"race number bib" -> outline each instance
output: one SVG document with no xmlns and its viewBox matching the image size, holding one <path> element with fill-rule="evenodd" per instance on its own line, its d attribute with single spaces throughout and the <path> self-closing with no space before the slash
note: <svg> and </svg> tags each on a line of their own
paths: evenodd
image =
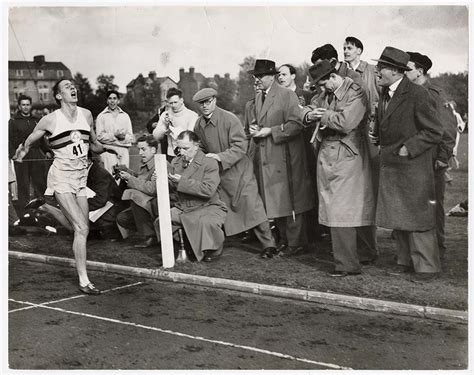
<svg viewBox="0 0 474 375">
<path fill-rule="evenodd" d="M 71 158 L 78 158 L 82 157 L 87 156 L 88 151 L 89 147 L 88 143 L 85 143 L 81 138 L 81 134 L 79 131 L 75 130 L 70 132 L 70 140 L 73 142 L 68 147 Z"/>
</svg>

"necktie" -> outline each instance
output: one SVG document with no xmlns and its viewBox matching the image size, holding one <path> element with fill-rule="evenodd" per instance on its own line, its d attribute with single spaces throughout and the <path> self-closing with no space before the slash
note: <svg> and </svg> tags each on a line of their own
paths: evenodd
<svg viewBox="0 0 474 375">
<path fill-rule="evenodd" d="M 334 97 L 334 93 L 333 92 L 329 92 L 327 95 L 327 101 L 329 105 L 332 103 Z"/>
<path fill-rule="evenodd" d="M 182 163 L 182 167 L 185 169 L 189 166 L 190 162 L 187 160 L 183 159 Z"/>
<path fill-rule="evenodd" d="M 266 91 L 262 91 L 262 105 L 264 103 L 266 96 Z"/>
<path fill-rule="evenodd" d="M 389 90 L 386 90 L 384 94 L 384 98 L 383 102 L 384 112 L 387 109 L 389 102 L 391 98 L 390 93 L 389 95 Z"/>
</svg>

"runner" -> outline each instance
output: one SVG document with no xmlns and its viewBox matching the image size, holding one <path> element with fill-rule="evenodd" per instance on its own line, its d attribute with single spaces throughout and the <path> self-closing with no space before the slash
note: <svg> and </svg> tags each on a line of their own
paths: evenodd
<svg viewBox="0 0 474 375">
<path fill-rule="evenodd" d="M 79 290 L 84 293 L 96 295 L 101 293 L 89 280 L 86 268 L 86 243 L 89 230 L 88 207 L 86 192 L 87 177 L 90 163 L 87 157 L 89 146 L 95 152 L 100 153 L 105 151 L 115 153 L 113 150 L 107 149 L 97 141 L 93 128 L 93 119 L 90 111 L 77 106 L 77 91 L 73 83 L 66 79 L 60 79 L 53 88 L 53 95 L 61 108 L 43 117 L 28 138 L 17 148 L 14 160 L 21 162 L 33 143 L 44 136 L 49 134 L 49 141 L 54 154 L 54 160 L 48 174 L 46 196 L 54 194 L 63 213 L 70 222 L 74 231 L 73 249 L 79 281 Z"/>
</svg>

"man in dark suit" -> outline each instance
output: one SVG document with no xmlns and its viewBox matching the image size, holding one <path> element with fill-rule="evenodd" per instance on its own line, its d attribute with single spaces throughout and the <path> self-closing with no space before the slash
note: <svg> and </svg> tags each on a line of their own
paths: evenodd
<svg viewBox="0 0 474 375">
<path fill-rule="evenodd" d="M 442 89 L 432 84 L 427 75 L 432 63 L 428 56 L 415 52 L 407 52 L 411 58 L 408 64 L 409 70 L 405 74 L 410 81 L 427 89 L 428 93 L 436 103 L 436 111 L 444 129 L 443 138 L 434 151 L 433 156 L 435 175 L 436 209 L 436 227 L 440 257 L 443 258 L 446 252 L 445 235 L 445 221 L 444 198 L 446 181 L 445 176 L 448 166 L 448 161 L 453 155 L 453 150 L 456 142 L 457 128 L 457 122 Z"/>
<path fill-rule="evenodd" d="M 274 219 L 280 235 L 280 245 L 276 253 L 288 257 L 302 252 L 307 244 L 303 214 L 314 207 L 314 192 L 312 188 L 307 159 L 305 153 L 301 112 L 297 96 L 294 91 L 282 87 L 276 82 L 275 77 L 278 73 L 274 61 L 258 59 L 254 69 L 249 71 L 262 86 L 262 91 L 256 95 L 255 107 L 256 111 L 256 124 L 251 124 L 249 130 L 256 144 L 254 164 L 260 193 L 269 219 Z M 269 257 L 276 255 L 272 253 Z"/>
<path fill-rule="evenodd" d="M 440 260 L 435 225 L 435 196 L 432 154 L 433 150 L 441 140 L 443 133 L 443 127 L 437 116 L 435 104 L 424 88 L 411 82 L 404 74 L 408 69 L 409 54 L 393 47 L 386 47 L 377 61 L 376 72 L 379 84 L 383 88 L 381 97 L 379 101 L 373 140 L 380 145 L 380 175 L 377 206 L 377 224 L 382 227 L 393 229 L 398 248 L 397 273 L 408 272 L 414 269 L 419 279 L 428 279 L 440 272 Z"/>
</svg>

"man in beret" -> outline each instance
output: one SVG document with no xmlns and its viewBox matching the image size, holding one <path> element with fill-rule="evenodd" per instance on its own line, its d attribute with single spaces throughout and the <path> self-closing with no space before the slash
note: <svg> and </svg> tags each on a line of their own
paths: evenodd
<svg viewBox="0 0 474 375">
<path fill-rule="evenodd" d="M 456 130 L 457 122 L 442 89 L 432 84 L 428 77 L 428 72 L 432 65 L 432 62 L 428 56 L 415 52 L 406 52 L 410 55 L 410 60 L 407 65 L 411 69 L 405 72 L 406 77 L 412 82 L 425 88 L 436 104 L 437 115 L 443 126 L 444 131 L 442 139 L 433 153 L 434 172 L 435 178 L 436 208 L 436 228 L 440 257 L 443 258 L 446 252 L 445 235 L 445 213 L 444 208 L 445 178 L 445 172 L 447 171 L 449 159 L 453 156 L 453 150 L 456 142 L 457 128 Z"/>
<path fill-rule="evenodd" d="M 382 92 L 378 105 L 375 128 L 372 136 L 374 142 L 380 144 L 380 172 L 376 219 L 379 226 L 392 229 L 397 243 L 398 252 L 397 267 L 394 273 L 402 273 L 414 270 L 417 274 L 415 278 L 423 280 L 432 278 L 441 270 L 435 223 L 435 196 L 432 152 L 441 140 L 444 131 L 435 109 L 435 103 L 424 88 L 411 82 L 404 74 L 408 70 L 409 54 L 394 47 L 386 47 L 377 61 L 376 72 Z"/>
<path fill-rule="evenodd" d="M 330 227 L 335 268 L 330 275 L 336 277 L 361 274 L 361 264 L 372 264 L 377 258 L 375 217 L 375 199 L 369 164 L 368 142 L 365 136 L 369 110 L 366 94 L 362 87 L 349 78 L 340 76 L 332 64 L 326 59 L 309 68 L 313 82 L 322 88 L 322 93 L 313 99 L 311 105 L 303 109 L 303 120 L 306 125 L 315 127 L 313 138 L 317 152 L 317 182 L 319 198 L 319 223 Z"/>
<path fill-rule="evenodd" d="M 196 123 L 194 131 L 200 139 L 206 156 L 214 159 L 219 163 L 220 177 L 219 194 L 221 199 L 226 205 L 228 210 L 224 226 L 225 232 L 228 237 L 252 229 L 262 245 L 262 256 L 275 253 L 275 241 L 271 232 L 270 226 L 262 200 L 259 194 L 251 160 L 247 154 L 248 142 L 240 121 L 234 114 L 217 107 L 216 102 L 217 91 L 212 88 L 203 88 L 193 96 L 193 101 L 199 103 L 201 114 Z"/>
<path fill-rule="evenodd" d="M 269 60 L 257 59 L 253 70 L 249 71 L 262 86 L 262 91 L 256 95 L 256 124 L 250 125 L 250 133 L 256 144 L 255 157 L 256 174 L 260 193 L 262 197 L 268 217 L 274 219 L 280 235 L 279 254 L 285 256 L 295 255 L 304 251 L 307 244 L 307 239 L 305 228 L 304 213 L 314 208 L 314 196 L 305 151 L 303 133 L 303 126 L 301 122 L 301 109 L 295 92 L 280 86 L 275 79 L 278 72 L 273 61 Z"/>
</svg>

